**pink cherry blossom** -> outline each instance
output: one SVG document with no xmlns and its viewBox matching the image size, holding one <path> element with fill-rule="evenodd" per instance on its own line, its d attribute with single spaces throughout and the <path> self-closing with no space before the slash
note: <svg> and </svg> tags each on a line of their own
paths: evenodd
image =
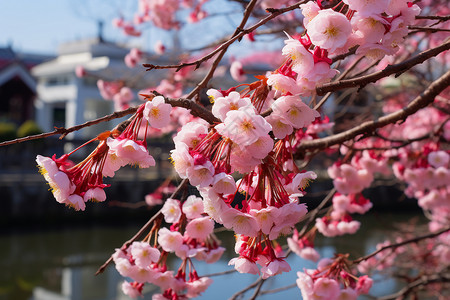
<svg viewBox="0 0 450 300">
<path fill-rule="evenodd" d="M 312 123 L 316 117 L 321 116 L 318 112 L 310 108 L 305 104 L 296 96 L 284 96 L 279 98 L 273 103 L 271 107 L 276 114 L 280 115 L 283 119 L 285 121 L 295 128 L 300 128 L 305 127 Z"/>
<path fill-rule="evenodd" d="M 197 186 L 200 188 L 208 186 L 213 182 L 213 177 L 215 172 L 214 167 L 210 161 L 207 161 L 203 164 L 194 165 L 186 169 L 187 178 L 188 177 L 190 182 L 193 186 Z"/>
<path fill-rule="evenodd" d="M 307 50 L 300 42 L 300 41 L 289 36 L 288 35 L 289 40 L 285 40 L 285 44 L 286 44 L 282 50 L 282 54 L 288 56 L 292 61 L 292 70 L 301 76 L 311 71 L 314 66 L 314 59 L 312 53 Z"/>
<path fill-rule="evenodd" d="M 225 120 L 227 113 L 232 110 L 237 110 L 244 107 L 251 105 L 250 99 L 245 97 L 241 99 L 240 93 L 232 91 L 228 95 L 224 97 L 220 96 L 215 98 L 213 107 L 212 108 L 212 112 L 218 119 Z"/>
<path fill-rule="evenodd" d="M 275 137 L 279 139 L 282 139 L 293 132 L 293 128 L 292 125 L 290 125 L 288 121 L 284 120 L 285 119 L 281 117 L 281 115 L 274 113 L 272 113 L 272 114 L 266 117 L 267 122 L 272 126 L 272 131 Z"/>
<path fill-rule="evenodd" d="M 267 84 L 273 87 L 278 93 L 279 94 L 284 95 L 289 93 L 295 95 L 299 94 L 301 91 L 301 87 L 299 87 L 295 79 L 291 77 L 286 76 L 282 74 L 273 73 L 268 76 Z"/>
<path fill-rule="evenodd" d="M 259 274 L 259 270 L 255 262 L 250 261 L 246 258 L 242 257 L 237 257 L 239 258 L 234 258 L 229 261 L 228 265 L 234 265 L 235 269 L 240 273 L 242 273 Z"/>
<path fill-rule="evenodd" d="M 207 277 L 202 277 L 200 278 L 192 281 L 186 282 L 187 291 L 186 296 L 190 298 L 198 297 L 200 294 L 207 290 L 207 288 L 211 285 L 213 281 L 211 278 Z"/>
<path fill-rule="evenodd" d="M 167 104 L 162 96 L 156 96 L 150 101 L 145 104 L 145 108 L 143 112 L 145 119 L 149 122 L 150 126 L 156 128 L 160 128 L 164 127 L 168 125 L 170 121 L 170 114 L 172 107 L 170 104 Z"/>
<path fill-rule="evenodd" d="M 239 61 L 233 61 L 230 67 L 230 73 L 233 79 L 239 82 L 245 81 L 247 77 L 245 74 L 242 63 Z"/>
<path fill-rule="evenodd" d="M 204 208 L 202 199 L 201 198 L 194 195 L 190 195 L 183 204 L 182 206 L 182 210 L 188 219 L 193 219 L 201 217 L 204 212 Z"/>
<path fill-rule="evenodd" d="M 346 42 L 352 31 L 351 25 L 348 19 L 343 14 L 336 12 L 331 9 L 326 9 L 324 10 L 320 10 L 317 15 L 307 24 L 306 28 L 309 36 L 313 44 L 327 50 L 332 51 L 343 46 Z"/>
<path fill-rule="evenodd" d="M 291 268 L 287 262 L 281 259 L 276 259 L 261 268 L 261 277 L 264 279 L 280 274 L 284 272 L 288 272 L 292 269 Z"/>
<path fill-rule="evenodd" d="M 428 156 L 428 161 L 430 164 L 431 165 L 436 168 L 443 167 L 447 167 L 449 163 L 450 159 L 450 155 L 446 152 L 441 150 L 442 151 L 437 151 L 431 152 Z"/>
<path fill-rule="evenodd" d="M 391 0 L 343 0 L 343 2 L 349 5 L 350 9 L 355 10 L 362 15 L 366 17 L 374 15 L 383 13 L 388 6 Z"/>
<path fill-rule="evenodd" d="M 221 220 L 223 224 L 226 228 L 233 228 L 236 234 L 241 234 L 252 237 L 256 236 L 260 228 L 257 222 L 256 218 L 249 214 L 238 211 L 234 209 L 230 209 L 222 212 Z"/>
<path fill-rule="evenodd" d="M 94 188 L 87 190 L 83 197 L 84 198 L 84 202 L 88 202 L 90 200 L 96 202 L 102 202 L 106 200 L 106 195 L 104 189 L 97 187 L 95 188 Z"/>
<path fill-rule="evenodd" d="M 180 248 L 183 243 L 183 238 L 181 234 L 179 232 L 175 231 L 170 231 L 169 229 L 165 228 L 161 228 L 158 233 L 158 242 L 161 246 L 164 251 L 170 252 L 174 252 Z"/>
<path fill-rule="evenodd" d="M 195 238 L 201 240 L 205 240 L 213 231 L 214 227 L 214 223 L 208 215 L 207 217 L 203 217 L 194 219 L 189 222 L 186 227 L 186 232 L 189 237 Z"/>
<path fill-rule="evenodd" d="M 149 267 L 151 263 L 157 262 L 160 256 L 160 252 L 157 248 L 151 247 L 149 243 L 143 242 L 133 242 L 130 246 L 129 250 L 131 254 L 132 255 L 136 265 L 141 268 L 145 268 Z"/>
<path fill-rule="evenodd" d="M 133 282 L 124 281 L 121 286 L 123 293 L 129 297 L 134 299 L 142 296 L 143 283 Z"/>
<path fill-rule="evenodd" d="M 162 42 L 163 41 L 159 40 L 155 43 L 154 47 L 154 51 L 159 55 L 161 55 L 165 53 L 166 49 L 166 48 Z"/>
<path fill-rule="evenodd" d="M 180 201 L 175 199 L 169 198 L 167 198 L 161 210 L 164 216 L 165 221 L 169 223 L 177 223 L 182 213 L 180 206 Z"/>
<path fill-rule="evenodd" d="M 219 194 L 231 194 L 235 192 L 236 190 L 236 184 L 234 178 L 230 175 L 227 174 L 223 172 L 219 173 L 214 176 L 214 180 L 212 184 L 212 187 L 215 192 Z"/>
<path fill-rule="evenodd" d="M 242 148 L 254 143 L 261 137 L 267 135 L 271 128 L 270 124 L 265 119 L 259 115 L 256 115 L 252 109 L 247 109 L 243 110 L 233 110 L 228 112 L 223 123 L 215 126 L 216 130 L 221 134 L 231 139 L 231 140 Z"/>
<path fill-rule="evenodd" d="M 300 5 L 300 8 L 304 17 L 303 22 L 304 27 L 306 27 L 311 20 L 316 16 L 320 10 L 320 8 L 315 1 L 310 1 L 308 2 Z"/>
</svg>

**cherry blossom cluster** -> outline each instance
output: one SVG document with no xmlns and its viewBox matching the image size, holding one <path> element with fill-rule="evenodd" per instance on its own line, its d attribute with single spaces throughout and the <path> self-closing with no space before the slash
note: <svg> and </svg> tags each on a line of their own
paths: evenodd
<svg viewBox="0 0 450 300">
<path fill-rule="evenodd" d="M 300 257 L 304 259 L 309 260 L 316 262 L 320 259 L 320 255 L 314 247 L 315 230 L 310 231 L 309 233 L 302 237 L 299 236 L 299 232 L 295 228 L 292 237 L 287 237 L 287 243 L 290 250 Z"/>
<path fill-rule="evenodd" d="M 112 100 L 114 103 L 114 108 L 116 111 L 123 110 L 129 108 L 129 104 L 135 97 L 133 91 L 129 87 L 125 86 L 123 82 L 119 81 L 113 81 L 109 82 L 101 79 L 97 81 L 97 86 L 99 90 L 102 97 L 106 100 Z"/>
<path fill-rule="evenodd" d="M 259 81 L 246 85 L 243 91 L 238 92 L 233 89 L 226 91 L 209 90 L 208 94 L 213 102 L 212 113 L 221 122 L 212 126 L 202 120 L 193 121 L 183 126 L 174 139 L 175 147 L 171 154 L 175 169 L 181 178 L 188 178 L 191 184 L 198 188 L 203 198 L 205 210 L 215 221 L 234 231 L 238 235 L 235 249 L 239 257 L 229 261 L 239 272 L 259 274 L 258 263 L 264 278 L 290 270 L 289 266 L 282 257 L 277 256 L 275 240 L 279 235 L 291 232 L 293 228 L 307 213 L 306 205 L 298 203 L 298 197 L 305 195 L 303 190 L 309 182 L 317 177 L 313 172 L 300 172 L 293 163 L 291 143 L 295 138 L 293 131 L 310 125 L 319 115 L 316 111 L 311 109 L 297 96 L 281 96 L 275 100 L 269 91 L 266 77 L 261 77 Z M 265 118 L 258 113 L 269 108 L 274 112 Z M 236 172 L 242 174 L 242 178 L 236 181 L 232 174 Z"/>
<path fill-rule="evenodd" d="M 420 12 L 420 7 L 405 0 L 390 0 L 374 1 L 369 4 L 365 1 L 357 0 L 343 0 L 332 8 L 324 8 L 321 1 L 311 1 L 300 5 L 304 18 L 303 23 L 306 32 L 299 36 L 289 36 L 282 51 L 286 58 L 285 63 L 279 68 L 268 76 L 268 84 L 282 94 L 288 93 L 295 95 L 309 96 L 313 94 L 316 86 L 328 82 L 339 72 L 330 68 L 332 62 L 328 55 L 346 53 L 353 47 L 358 46 L 356 53 L 377 60 L 382 58 L 386 55 L 393 55 L 398 49 L 408 32 L 407 25 L 411 24 Z"/>
<path fill-rule="evenodd" d="M 162 293 L 154 295 L 152 299 L 180 299 L 196 297 L 206 290 L 213 280 L 207 277 L 199 277 L 195 270 L 193 262 L 193 258 L 210 263 L 214 263 L 220 258 L 225 249 L 219 246 L 219 242 L 213 233 L 214 223 L 204 212 L 202 199 L 194 195 L 190 195 L 183 204 L 178 200 L 170 198 L 166 200 L 162 208 L 162 213 L 166 222 L 171 224 L 170 229 L 160 226 L 161 222 L 155 223 L 145 241 L 134 242 L 127 248 L 117 249 L 113 257 L 116 268 L 123 277 L 131 278 L 133 282 L 125 281 L 122 286 L 123 292 L 133 298 L 141 296 L 145 284 L 153 284 L 161 288 Z M 166 261 L 171 252 L 181 260 L 180 267 L 176 272 L 169 270 Z"/>
<path fill-rule="evenodd" d="M 339 235 L 356 233 L 360 226 L 360 222 L 353 220 L 350 214 L 356 213 L 360 214 L 364 214 L 372 207 L 372 203 L 362 195 L 362 191 L 370 186 L 374 178 L 374 173 L 380 173 L 386 175 L 390 173 L 387 164 L 387 159 L 373 151 L 365 150 L 354 154 L 349 164 L 337 161 L 328 169 L 328 173 L 333 182 L 336 192 L 332 200 L 332 210 L 330 214 L 316 220 L 317 229 L 323 234 L 330 237 Z M 343 153 L 347 154 L 347 148 L 343 146 Z M 367 145 L 369 144 L 360 142 L 356 145 Z"/>
<path fill-rule="evenodd" d="M 138 11 L 136 12 L 132 21 L 127 21 L 122 17 L 113 20 L 113 24 L 117 27 L 122 29 L 123 33 L 130 36 L 139 36 L 143 33 L 136 27 L 149 22 L 155 26 L 166 30 L 175 29 L 179 29 L 181 24 L 176 15 L 182 8 L 191 10 L 186 21 L 193 23 L 197 22 L 206 17 L 208 13 L 201 8 L 207 0 L 164 0 L 160 1 L 154 0 L 138 0 Z"/>
<path fill-rule="evenodd" d="M 358 277 L 349 269 L 346 256 L 339 255 L 332 259 L 323 259 L 319 261 L 317 270 L 307 269 L 302 272 L 298 272 L 297 284 L 301 291 L 303 300 L 318 299 L 328 299 L 332 300 L 343 299 L 355 300 L 360 296 L 368 293 L 373 283 L 372 279 L 366 275 Z"/>
<path fill-rule="evenodd" d="M 130 68 L 134 68 L 143 58 L 144 53 L 140 50 L 137 48 L 132 48 L 128 54 L 124 57 L 124 61 L 126 65 Z"/>
<path fill-rule="evenodd" d="M 89 201 L 102 202 L 107 198 L 104 189 L 107 185 L 103 183 L 103 177 L 113 177 L 118 169 L 126 165 L 138 166 L 142 168 L 147 168 L 155 165 L 155 159 L 148 153 L 146 139 L 139 139 L 140 131 L 144 122 L 145 131 L 148 125 L 158 127 L 167 125 L 171 108 L 169 104 L 164 103 L 164 99 L 160 96 L 141 105 L 126 127 L 121 133 L 115 130 L 102 133 L 96 138 L 86 143 L 69 153 L 57 159 L 55 155 L 51 158 L 38 155 L 36 159 L 40 172 L 49 184 L 56 201 L 70 206 L 77 210 L 85 210 L 85 203 Z M 83 161 L 75 165 L 69 160 L 70 155 L 92 142 L 98 140 L 99 144 Z"/>
<path fill-rule="evenodd" d="M 450 140 L 450 128 L 446 115 L 433 108 L 424 109 L 424 112 L 418 112 L 417 116 L 407 120 L 404 124 L 395 126 L 392 131 L 394 139 L 401 130 L 412 131 L 408 138 L 412 138 L 432 132 L 442 125 L 442 136 L 444 143 L 442 145 L 439 141 L 427 139 L 414 142 L 407 146 L 397 150 L 389 151 L 387 155 L 395 155 L 399 160 L 393 164 L 394 175 L 400 180 L 405 182 L 408 185 L 405 191 L 406 196 L 417 198 L 419 206 L 430 213 L 431 220 L 430 229 L 435 230 L 449 224 L 448 213 L 450 210 L 450 202 L 449 204 L 450 192 L 448 182 L 450 182 L 450 156 L 449 151 L 445 149 L 445 142 Z M 403 132 L 402 138 L 406 136 Z"/>
</svg>

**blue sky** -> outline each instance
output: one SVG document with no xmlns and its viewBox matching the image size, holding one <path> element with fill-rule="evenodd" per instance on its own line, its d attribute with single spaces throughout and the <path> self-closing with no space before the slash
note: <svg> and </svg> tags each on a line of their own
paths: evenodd
<svg viewBox="0 0 450 300">
<path fill-rule="evenodd" d="M 129 20 L 136 10 L 138 0 L 4 0 L 0 0 L 0 47 L 12 46 L 14 51 L 30 53 L 57 54 L 58 46 L 64 42 L 96 37 L 98 32 L 97 20 L 105 20 L 103 34 L 106 40 L 131 44 L 145 50 L 153 49 L 153 45 L 157 40 L 161 40 L 170 48 L 173 33 L 150 26 L 145 30 L 143 36 L 139 38 L 126 37 L 120 30 L 112 26 L 111 20 L 123 14 Z M 229 16 L 219 16 L 196 24 L 192 24 L 182 29 L 178 33 L 183 45 L 187 48 L 195 49 L 210 43 L 219 38 L 234 31 L 242 16 L 242 9 L 235 3 L 224 0 L 214 0 L 204 6 L 212 15 L 227 12 L 234 12 Z M 239 50 L 234 46 L 229 49 L 237 55 L 250 51 L 255 47 L 260 49 L 261 45 L 248 44 Z M 267 44 L 261 48 L 269 46 Z"/>
<path fill-rule="evenodd" d="M 107 39 L 125 42 L 129 39 L 110 24 L 113 17 L 119 16 L 123 7 L 126 11 L 130 12 L 137 1 L 123 0 L 16 0 L 0 0 L 0 47 L 5 47 L 11 44 L 14 50 L 21 52 L 36 52 L 46 54 L 55 54 L 59 44 L 79 39 L 90 38 L 97 36 L 97 20 L 101 19 L 108 20 L 105 24 L 104 35 Z"/>
</svg>

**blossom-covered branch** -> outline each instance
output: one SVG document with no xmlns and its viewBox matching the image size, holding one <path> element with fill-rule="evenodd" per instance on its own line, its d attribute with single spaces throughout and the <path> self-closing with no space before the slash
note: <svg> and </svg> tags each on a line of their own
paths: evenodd
<svg viewBox="0 0 450 300">
<path fill-rule="evenodd" d="M 450 71 L 447 72 L 429 86 L 422 94 L 418 96 L 405 107 L 400 110 L 372 121 L 367 121 L 360 125 L 348 130 L 331 136 L 310 141 L 305 141 L 300 144 L 298 148 L 298 151 L 323 149 L 349 140 L 361 134 L 365 134 L 373 132 L 376 129 L 405 119 L 416 112 L 420 109 L 428 105 L 434 101 L 435 97 L 448 87 L 450 84 Z M 446 46 L 450 46 L 449 42 Z"/>
<path fill-rule="evenodd" d="M 426 60 L 439 54 L 449 49 L 450 49 L 450 39 L 443 44 L 431 49 L 426 50 L 415 56 L 400 63 L 393 65 L 389 65 L 383 70 L 367 75 L 356 78 L 341 80 L 335 82 L 327 83 L 317 87 L 316 90 L 318 95 L 323 95 L 328 92 L 333 91 L 337 91 L 345 88 L 356 87 L 362 88 L 368 84 L 377 81 L 382 78 L 395 74 L 398 76 L 404 72 L 408 70 L 414 66 L 422 63 Z"/>
</svg>

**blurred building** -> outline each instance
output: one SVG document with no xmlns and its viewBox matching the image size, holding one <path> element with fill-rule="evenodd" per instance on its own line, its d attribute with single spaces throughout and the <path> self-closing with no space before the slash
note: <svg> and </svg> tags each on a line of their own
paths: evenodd
<svg viewBox="0 0 450 300">
<path fill-rule="evenodd" d="M 97 86 L 97 81 L 101 79 L 109 82 L 123 82 L 125 86 L 132 88 L 136 96 L 134 104 L 140 103 L 137 97 L 138 90 L 157 87 L 163 78 L 167 77 L 168 70 L 152 70 L 152 72 L 146 72 L 139 62 L 135 68 L 129 68 L 124 61 L 124 56 L 130 52 L 130 48 L 111 42 L 105 41 L 102 37 L 102 27 L 99 23 L 99 37 L 69 42 L 61 44 L 58 50 L 58 56 L 54 59 L 35 66 L 32 70 L 32 74 L 37 80 L 36 90 L 38 95 L 35 102 L 36 114 L 36 120 L 43 131 L 51 131 L 56 127 L 63 127 L 67 128 L 114 113 L 114 102 L 103 99 Z M 177 63 L 181 54 L 182 55 L 178 37 L 175 33 L 171 51 L 163 55 L 159 55 L 152 53 L 144 53 L 143 62 L 163 65 Z M 68 139 L 83 139 L 90 138 L 117 125 L 122 120 L 113 120 L 88 127 L 68 135 Z M 76 77 L 76 70 L 80 66 L 86 71 L 86 75 L 82 77 Z"/>
<path fill-rule="evenodd" d="M 36 82 L 30 73 L 30 69 L 34 66 L 50 58 L 50 56 L 20 53 L 15 52 L 10 46 L 5 48 L 0 48 L 0 122 L 8 122 L 13 123 L 18 126 L 27 120 L 32 119 L 34 115 L 33 101 L 36 95 Z"/>
<path fill-rule="evenodd" d="M 38 65 L 32 69 L 32 74 L 37 80 L 37 92 L 38 96 L 35 102 L 36 112 L 36 121 L 44 131 L 51 131 L 56 127 L 71 127 L 113 112 L 113 104 L 102 99 L 96 84 L 98 79 L 115 80 L 129 71 L 122 60 L 129 50 L 114 44 L 105 42 L 98 38 L 83 40 L 61 44 L 58 51 L 58 56 L 54 59 Z M 95 127 L 90 127 L 75 133 L 70 137 L 87 137 L 107 129 L 111 126 L 103 123 Z M 75 71 L 78 66 L 83 67 L 90 75 L 80 78 L 76 76 Z"/>
</svg>

